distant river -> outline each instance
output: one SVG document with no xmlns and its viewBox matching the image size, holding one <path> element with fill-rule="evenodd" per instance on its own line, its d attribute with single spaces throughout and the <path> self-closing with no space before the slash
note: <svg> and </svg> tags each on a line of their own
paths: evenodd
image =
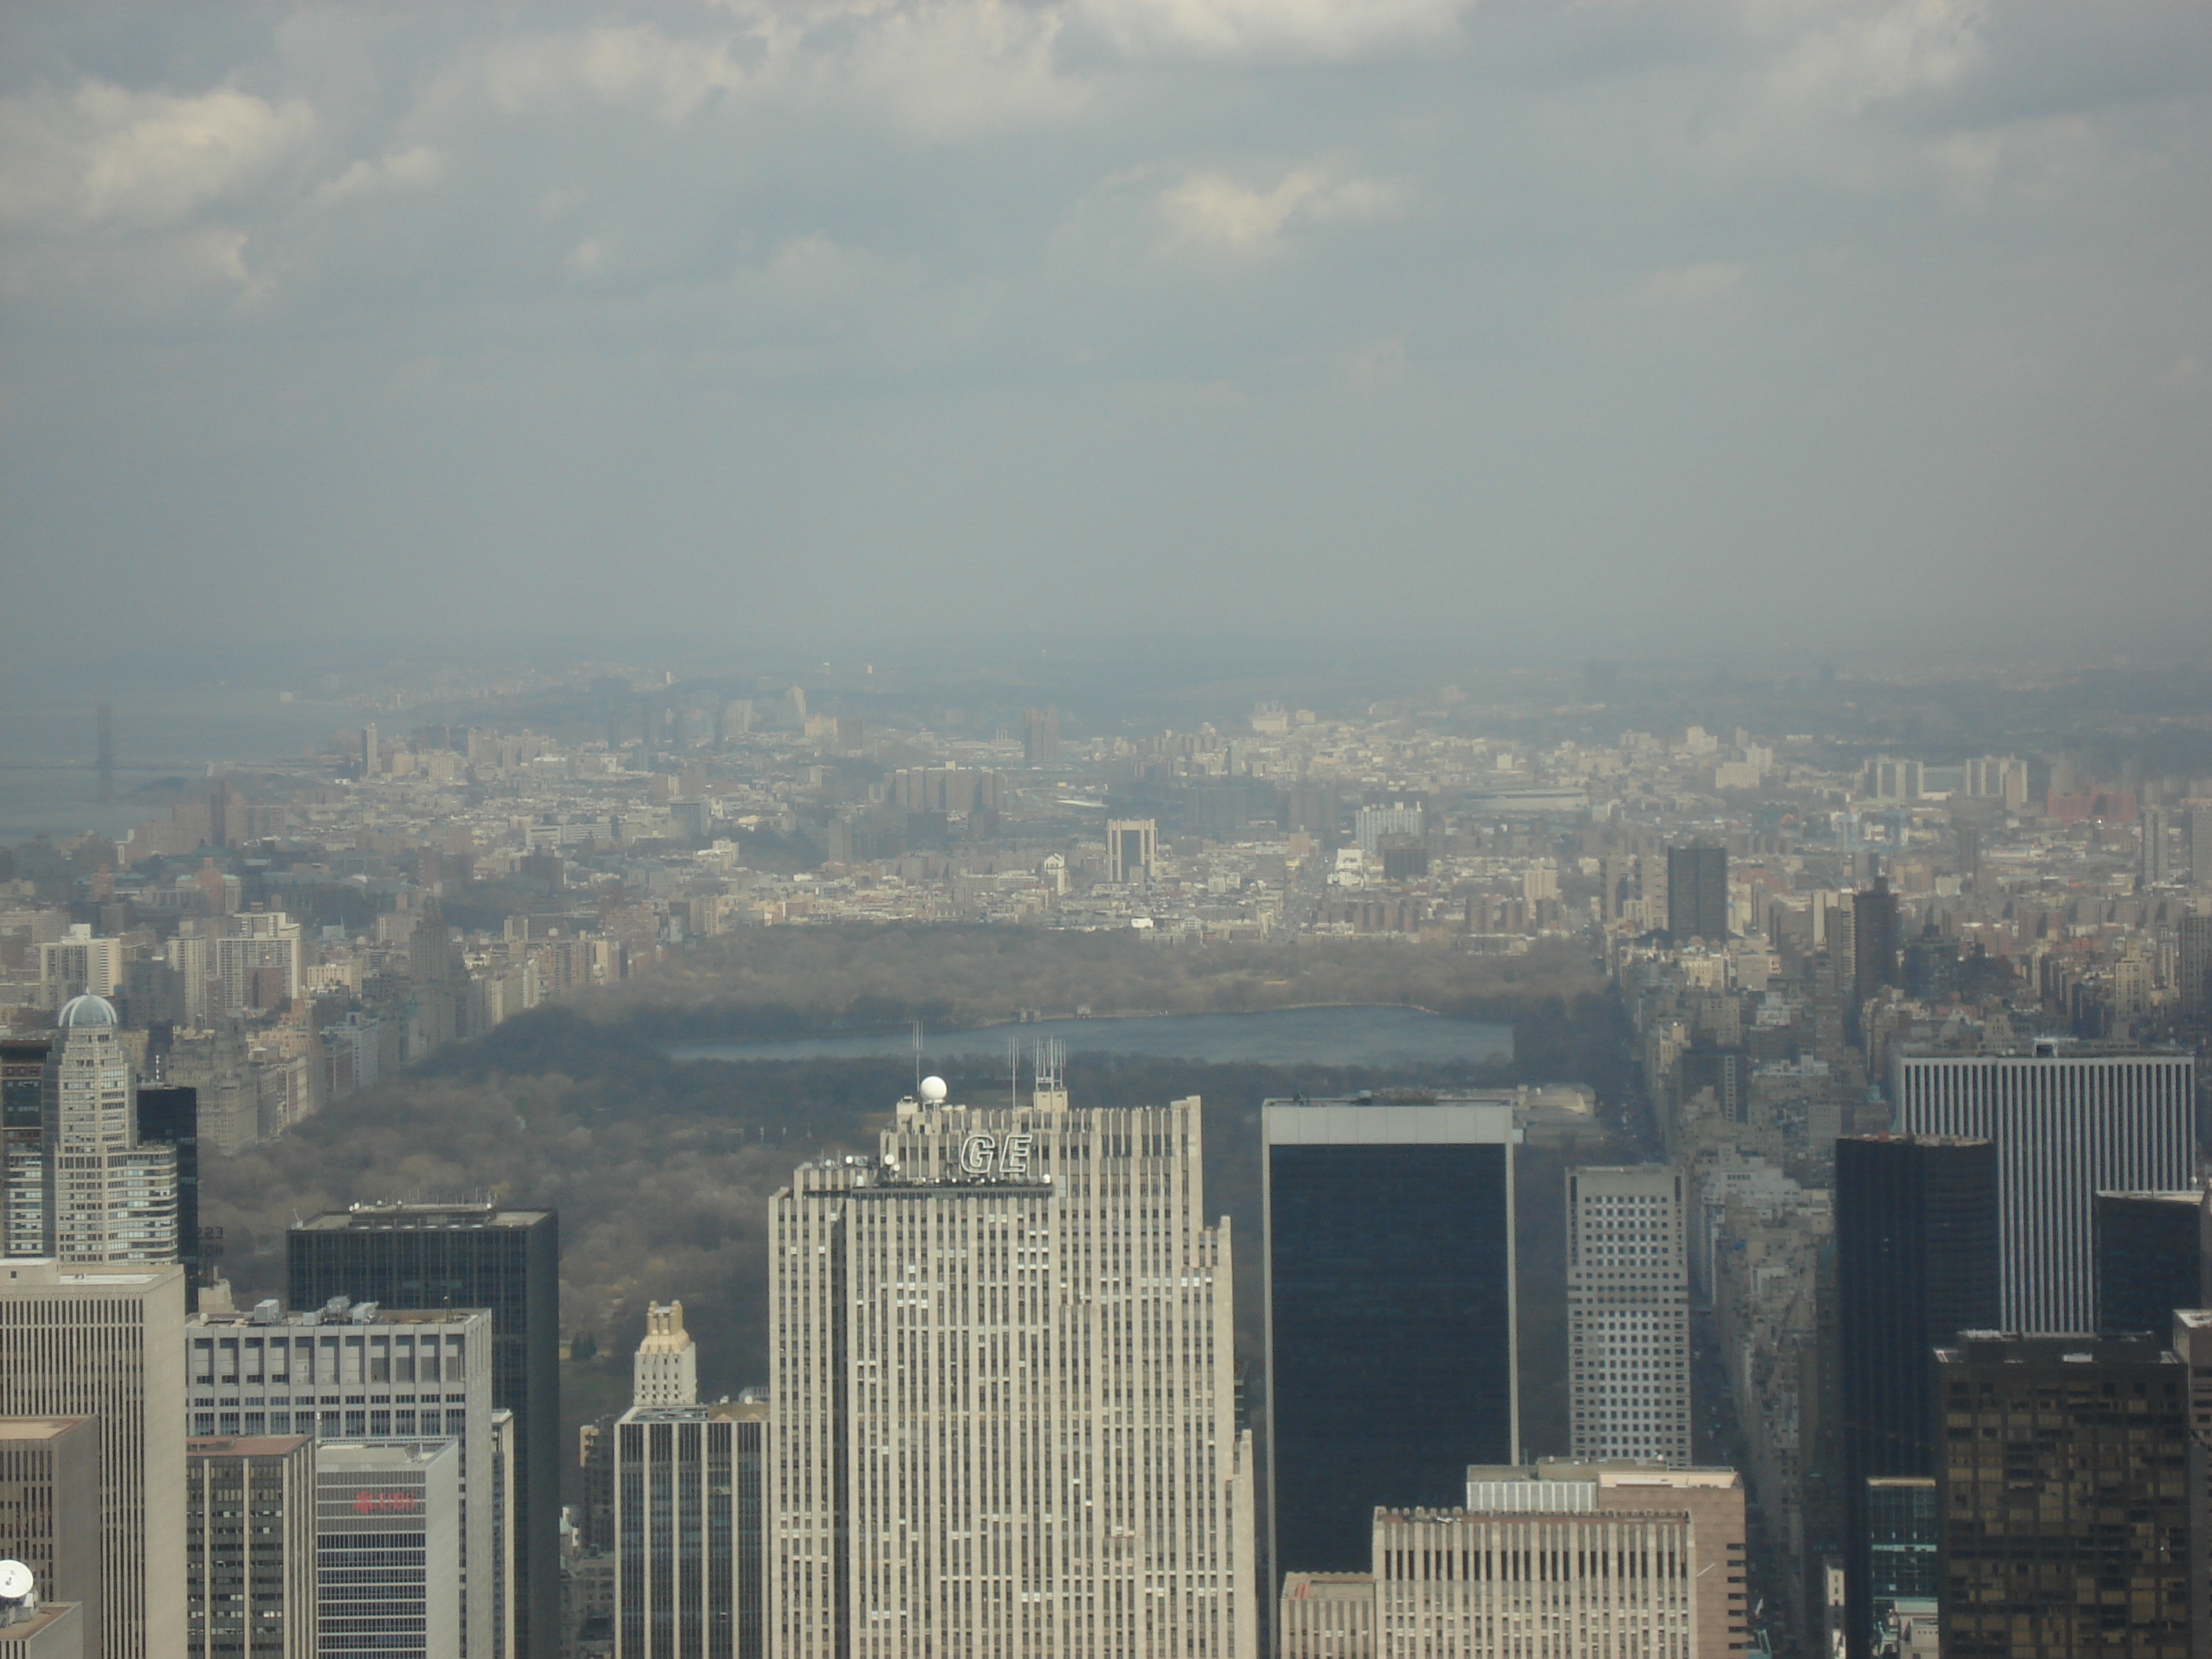
<svg viewBox="0 0 2212 1659">
<path fill-rule="evenodd" d="M 1510 1026 L 1473 1023 L 1411 1008 L 1395 1006 L 1334 1006 L 1246 1013 L 1055 1020 L 925 1033 L 925 1060 L 939 1064 L 959 1056 L 1003 1065 L 1008 1041 L 1018 1042 L 1025 1062 L 1034 1045 L 1052 1037 L 1064 1041 L 1070 1054 L 1128 1054 L 1206 1062 L 1384 1067 L 1512 1059 L 1513 1043 Z M 684 1042 L 666 1050 L 677 1060 L 768 1060 L 905 1057 L 911 1053 L 911 1034 L 896 1030 L 787 1040 Z"/>
</svg>

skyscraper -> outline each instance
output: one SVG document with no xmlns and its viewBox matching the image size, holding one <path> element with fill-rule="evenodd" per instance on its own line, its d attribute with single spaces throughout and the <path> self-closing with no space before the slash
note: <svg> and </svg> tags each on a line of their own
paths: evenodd
<svg viewBox="0 0 2212 1659">
<path fill-rule="evenodd" d="M 1059 720 L 1056 708 L 1030 708 L 1026 712 L 1024 727 L 1024 758 L 1029 764 L 1040 766 L 1056 764 L 1060 759 L 1060 747 Z"/>
<path fill-rule="evenodd" d="M 2189 1436 L 2187 1368 L 2166 1349 L 2166 1338 L 2019 1337 L 1983 1334 L 1939 1351 L 1939 1408 L 1948 1424 L 1937 1471 L 1942 1577 L 1941 1647 L 1946 1659 L 2030 1659 L 2093 1654 L 2186 1655 L 2191 1650 L 2191 1554 L 2189 1492 L 2170 1466 Z"/>
<path fill-rule="evenodd" d="M 182 1273 L 175 1264 L 64 1266 L 50 1261 L 15 1260 L 0 1265 L 0 1417 L 88 1417 L 99 1419 L 100 1636 L 103 1659 L 182 1659 L 185 1601 Z"/>
<path fill-rule="evenodd" d="M 1567 1275 L 1571 1455 L 1577 1459 L 1630 1458 L 1687 1464 L 1691 1451 L 1687 1248 L 1682 1175 L 1671 1166 L 1571 1169 L 1567 1175 Z"/>
<path fill-rule="evenodd" d="M 186 1443 L 187 1652 L 191 1659 L 319 1659 L 313 1443 L 303 1436 L 191 1438 Z"/>
<path fill-rule="evenodd" d="M 318 1613 L 321 1659 L 444 1659 L 460 1651 L 463 1571 L 459 1538 L 459 1446 L 452 1441 L 330 1442 L 318 1446 L 314 1465 Z M 557 1652 L 557 1635 L 543 1645 Z"/>
<path fill-rule="evenodd" d="M 494 1593 L 500 1519 L 495 1492 L 492 1317 L 483 1309 L 386 1310 L 340 1299 L 319 1309 L 284 1315 L 272 1299 L 246 1313 L 205 1312 L 187 1320 L 185 1329 L 190 1427 L 196 1437 L 249 1440 L 297 1434 L 327 1442 L 454 1442 L 459 1452 L 459 1544 L 465 1587 L 455 1659 L 480 1659 L 501 1652 L 495 1633 L 502 1614 Z"/>
<path fill-rule="evenodd" d="M 2187 821 L 2190 848 L 2191 884 L 2199 889 L 2212 888 L 2212 802 L 2197 801 L 2190 805 Z"/>
<path fill-rule="evenodd" d="M 2203 1191 L 2136 1193 L 2098 1192 L 2094 1198 L 2094 1226 L 2100 1329 L 2112 1335 L 2168 1331 L 2176 1310 L 2212 1306 L 2212 1211 Z"/>
<path fill-rule="evenodd" d="M 1713 944 L 1728 939 L 1728 855 L 1724 847 L 1686 846 L 1668 848 L 1668 932 L 1679 946 L 1694 938 Z"/>
<path fill-rule="evenodd" d="M 1109 821 L 1106 832 L 1106 880 L 1111 884 L 1143 884 L 1152 880 L 1157 853 L 1157 824 L 1153 819 Z"/>
<path fill-rule="evenodd" d="M 2181 1010 L 2185 1018 L 2198 1021 L 2212 1019 L 2212 914 L 2196 914 L 2181 918 L 2178 927 L 2178 981 Z M 2197 809 L 2192 817 L 2207 823 L 2207 862 L 2199 866 L 2198 885 L 2212 887 L 2212 810 Z"/>
<path fill-rule="evenodd" d="M 2212 1310 L 2197 1309 L 2178 1311 L 2170 1329 L 2170 1348 L 2187 1372 L 2189 1419 L 2186 1469 L 2195 1537 L 2195 1554 L 2190 1575 L 2192 1581 L 2191 1623 L 2199 1638 L 2199 1654 L 2212 1639 Z"/>
<path fill-rule="evenodd" d="M 647 1304 L 647 1329 L 634 1357 L 633 1405 L 647 1407 L 687 1407 L 697 1403 L 696 1346 L 684 1326 L 682 1302 L 673 1301 L 668 1304 Z"/>
<path fill-rule="evenodd" d="M 1519 1443 L 1512 1108 L 1501 1101 L 1407 1105 L 1268 1101 L 1262 1108 L 1265 1332 L 1271 1505 L 1269 1571 L 1361 1571 L 1368 1566 L 1376 1506 L 1445 1508 L 1458 1501 L 1468 1465 L 1514 1462 Z"/>
<path fill-rule="evenodd" d="M 1884 988 L 1897 983 L 1901 943 L 1897 896 L 1890 890 L 1887 876 L 1876 876 L 1871 888 L 1856 892 L 1852 898 L 1853 988 L 1850 1025 L 1856 1029 L 1859 1011 Z"/>
<path fill-rule="evenodd" d="M 72 1000 L 61 1010 L 42 1078 L 41 1196 L 45 1253 L 64 1263 L 154 1263 L 173 1261 L 177 1258 L 178 1148 L 164 1145 L 141 1146 L 137 1127 L 135 1075 L 113 1006 L 88 994 Z"/>
<path fill-rule="evenodd" d="M 879 1156 L 805 1164 L 771 1202 L 769 1646 L 781 1659 L 919 1659 L 924 1655 L 1189 1656 L 1250 1659 L 1255 1648 L 1251 1436 L 1237 1426 L 1228 1228 L 1204 1226 L 1200 1109 L 1195 1098 L 1145 1109 L 1067 1109 L 1064 1093 L 1042 1079 L 1033 1106 L 987 1109 L 942 1105 L 943 1084 L 931 1079 L 883 1138 Z"/>
<path fill-rule="evenodd" d="M 702 1406 L 635 1406 L 612 1430 L 617 1551 L 616 1615 L 617 1651 L 675 1659 L 763 1659 L 765 1562 L 763 1530 L 766 1402 L 747 1401 Z"/>
<path fill-rule="evenodd" d="M 2002 1273 L 2001 1328 L 2027 1334 L 2095 1331 L 2097 1325 L 2093 1201 L 2098 1190 L 2171 1190 L 2190 1186 L 2195 1173 L 2193 1060 L 2186 1053 L 2081 1046 L 2062 1054 L 2058 1044 L 2039 1040 L 2032 1054 L 1968 1055 L 1900 1054 L 1895 1062 L 1892 1091 L 1899 1127 L 1907 1133 L 1991 1140 L 1996 1148 Z"/>
<path fill-rule="evenodd" d="M 556 1216 L 550 1211 L 509 1211 L 490 1205 L 372 1204 L 317 1216 L 288 1233 L 288 1300 L 295 1308 L 317 1308 L 337 1296 L 396 1309 L 488 1309 L 493 1319 L 492 1404 L 515 1413 L 518 1446 L 514 1492 L 516 1578 L 514 1599 L 516 1652 L 537 1659 L 557 1642 L 559 1466 L 558 1252 Z"/>
<path fill-rule="evenodd" d="M 187 1312 L 197 1311 L 200 1288 L 206 1269 L 206 1250 L 200 1227 L 198 1091 L 192 1087 L 140 1085 L 137 1089 L 135 1117 L 140 1146 L 167 1146 L 176 1150 L 176 1259 L 184 1268 Z"/>
<path fill-rule="evenodd" d="M 2148 887 L 2161 884 L 2170 878 L 2171 868 L 2167 841 L 2167 813 L 2159 807 L 2144 807 L 2139 817 L 2139 877 L 2142 886 Z"/>
<path fill-rule="evenodd" d="M 1990 1140 L 1901 1136 L 1847 1138 L 1835 1143 L 1834 1208 L 1838 1377 L 1844 1490 L 1846 1636 L 1852 1659 L 1875 1652 L 1878 1637 L 1871 1545 L 1876 1483 L 1890 1478 L 1933 1478 L 1940 1445 L 1934 1411 L 1934 1352 L 1963 1330 L 1990 1328 L 1999 1314 L 1997 1159 Z"/>
</svg>

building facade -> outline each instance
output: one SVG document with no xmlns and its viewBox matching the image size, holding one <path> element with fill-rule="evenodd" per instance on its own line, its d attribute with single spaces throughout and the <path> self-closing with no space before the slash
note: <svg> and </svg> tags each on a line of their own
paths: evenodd
<svg viewBox="0 0 2212 1659">
<path fill-rule="evenodd" d="M 617 1547 L 615 1620 L 618 1655 L 649 1655 L 653 1659 L 763 1659 L 765 1563 L 763 1525 L 766 1402 L 747 1401 L 703 1406 L 635 1406 L 611 1430 Z"/>
<path fill-rule="evenodd" d="M 245 1313 L 209 1310 L 187 1320 L 184 1333 L 191 1432 L 196 1437 L 306 1436 L 319 1443 L 408 1443 L 451 1440 L 457 1449 L 458 1544 L 465 1586 L 456 1659 L 476 1659 L 501 1652 L 494 1630 L 502 1616 L 490 1566 L 497 1553 L 498 1512 L 493 1492 L 492 1320 L 483 1310 L 388 1310 L 339 1298 L 320 1309 L 286 1316 L 270 1301 Z"/>
<path fill-rule="evenodd" d="M 1667 926 L 1668 933 L 1679 945 L 1697 938 L 1715 944 L 1729 938 L 1727 854 L 1724 848 L 1688 846 L 1668 848 Z"/>
<path fill-rule="evenodd" d="M 1837 1384 L 1844 1483 L 1846 1641 L 1853 1659 L 1874 1653 L 1882 1639 L 1872 1551 L 1877 1485 L 1894 1478 L 1932 1480 L 1942 1443 L 1934 1404 L 1935 1352 L 1965 1330 L 1990 1328 L 1999 1317 L 1997 1152 L 1992 1142 L 1944 1137 L 1848 1137 L 1836 1143 L 1834 1203 Z"/>
<path fill-rule="evenodd" d="M 1671 1469 L 1650 1463 L 1547 1461 L 1532 1467 L 1480 1467 L 1466 1470 L 1466 1504 L 1443 1510 L 1376 1510 L 1371 1520 L 1371 1568 L 1368 1576 L 1291 1574 L 1278 1613 L 1285 1659 L 1455 1659 L 1459 1656 L 1510 1655 L 1517 1659 L 1725 1659 L 1748 1650 L 1744 1490 L 1733 1469 Z"/>
<path fill-rule="evenodd" d="M 2138 1659 L 2188 1659 L 2191 1644 L 2191 1496 L 2171 1464 L 2189 1440 L 2188 1370 L 2159 1338 L 2025 1337 L 1976 1333 L 1939 1352 L 1939 1398 L 1947 1428 L 1936 1486 L 1941 1528 L 1941 1648 L 1945 1659 L 2052 1659 L 2096 1653 Z"/>
<path fill-rule="evenodd" d="M 459 1651 L 462 1616 L 459 1449 L 453 1442 L 326 1442 L 317 1447 L 315 1461 L 315 1539 L 320 1659 L 445 1659 Z"/>
<path fill-rule="evenodd" d="M 878 1156 L 805 1165 L 771 1202 L 769 1646 L 781 1659 L 917 1659 L 925 1654 L 1132 1659 L 1164 1654 L 1249 1659 L 1256 1652 L 1251 1437 L 1237 1425 L 1228 1227 L 1204 1225 L 1200 1109 L 1194 1098 L 1159 1109 L 1074 1110 L 1057 1086 L 1042 1086 L 1027 1109 L 945 1107 L 942 1084 L 928 1079 L 922 1103 L 903 1101 Z"/>
<path fill-rule="evenodd" d="M 132 1268 L 16 1259 L 0 1264 L 0 1417 L 88 1417 L 99 1419 L 100 1649 L 105 1659 L 182 1659 L 185 1627 L 185 1559 L 181 1522 L 185 1504 L 182 1270 L 173 1263 Z"/>
<path fill-rule="evenodd" d="M 1963 1056 L 1900 1053 L 1894 1064 L 1892 1091 L 1899 1128 L 1911 1133 L 1991 1140 L 1997 1153 L 2002 1328 L 2025 1334 L 2092 1332 L 2097 1329 L 2094 1204 L 2099 1190 L 2174 1190 L 2192 1185 L 2195 1176 L 2194 1060 L 2182 1052 L 2081 1048 L 2061 1054 L 2059 1045 L 2039 1042 L 2035 1053 Z"/>
<path fill-rule="evenodd" d="M 674 1301 L 668 1304 L 648 1304 L 646 1331 L 634 1358 L 633 1405 L 642 1407 L 687 1407 L 697 1403 L 696 1346 L 684 1326 L 682 1303 Z"/>
<path fill-rule="evenodd" d="M 1518 1448 L 1517 1308 L 1513 1218 L 1515 1128 L 1510 1104 L 1485 1100 L 1427 1105 L 1268 1102 L 1262 1108 L 1266 1394 L 1270 1468 L 1270 1571 L 1360 1571 L 1369 1565 L 1371 1515 L 1377 1505 L 1446 1508 L 1456 1500 L 1468 1463 L 1511 1462 Z"/>
<path fill-rule="evenodd" d="M 1690 1462 L 1692 1423 L 1687 1244 L 1682 1173 L 1671 1166 L 1573 1168 L 1567 1172 L 1567 1276 L 1571 1455 L 1578 1459 L 1639 1459 L 1686 1465 Z"/>
<path fill-rule="evenodd" d="M 494 1206 L 394 1204 L 364 1205 L 316 1217 L 287 1234 L 288 1299 L 295 1308 L 317 1308 L 338 1296 L 395 1309 L 488 1309 L 493 1320 L 492 1406 L 514 1413 L 516 1455 L 512 1510 L 516 1518 L 513 1641 L 518 1652 L 534 1656 L 558 1630 L 559 1401 L 557 1218 L 552 1212 L 505 1210 Z"/>
<path fill-rule="evenodd" d="M 2139 1193 L 2099 1192 L 2095 1196 L 2094 1212 L 2100 1329 L 2109 1334 L 2166 1332 L 2177 1310 L 2212 1306 L 2212 1200 L 2201 1190 Z"/>
<path fill-rule="evenodd" d="M 60 1012 L 42 1077 L 42 1144 L 40 1153 L 41 1254 L 69 1264 L 173 1262 L 177 1257 L 178 1151 L 173 1146 L 141 1144 L 137 1127 L 135 1072 L 114 1006 L 98 996 L 82 995 L 69 1001 Z"/>
<path fill-rule="evenodd" d="M 186 1442 L 186 1651 L 192 1659 L 319 1659 L 313 1441 L 300 1435 L 252 1437 L 193 1437 Z"/>
<path fill-rule="evenodd" d="M 1141 885 L 1152 881 L 1157 854 L 1158 838 L 1156 820 L 1109 820 L 1106 832 L 1106 880 L 1112 884 Z"/>
<path fill-rule="evenodd" d="M 85 1417 L 0 1417 L 0 1559 L 17 1560 L 31 1570 L 35 1593 L 43 1602 L 70 1602 L 81 1609 L 81 1631 L 100 1630 L 102 1506 L 99 1474 L 100 1431 L 96 1419 Z"/>
</svg>

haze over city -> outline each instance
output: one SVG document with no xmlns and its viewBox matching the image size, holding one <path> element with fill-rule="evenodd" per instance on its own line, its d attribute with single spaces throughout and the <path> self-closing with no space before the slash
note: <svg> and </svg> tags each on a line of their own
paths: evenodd
<svg viewBox="0 0 2212 1659">
<path fill-rule="evenodd" d="M 0 8 L 0 1648 L 17 1659 L 2201 1659 L 2212 1631 L 2212 8 L 1955 0 L 705 0 L 682 5 L 29 4 Z"/>
</svg>

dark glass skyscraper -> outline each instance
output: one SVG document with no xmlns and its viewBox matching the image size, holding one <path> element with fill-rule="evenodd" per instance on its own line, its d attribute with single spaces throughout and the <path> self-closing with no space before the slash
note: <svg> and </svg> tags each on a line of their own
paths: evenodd
<svg viewBox="0 0 2212 1659">
<path fill-rule="evenodd" d="M 1842 1448 L 1845 1478 L 1846 1596 L 1849 1651 L 1856 1657 L 1871 1652 L 1874 1619 L 1869 1482 L 1879 1477 L 1933 1477 L 1940 1443 L 1934 1416 L 1935 1350 L 1964 1330 L 1991 1328 L 2001 1310 L 1997 1171 L 1995 1146 L 1988 1140 L 1924 1136 L 1845 1138 L 1836 1144 L 1834 1208 Z"/>
<path fill-rule="evenodd" d="M 1727 853 L 1723 847 L 1686 846 L 1668 849 L 1668 932 L 1678 945 L 1697 937 L 1711 942 L 1723 941 L 1729 937 Z"/>
<path fill-rule="evenodd" d="M 1467 1466 L 1519 1462 L 1511 1107 L 1492 1102 L 1389 1106 L 1343 1101 L 1314 1104 L 1270 1102 L 1262 1109 L 1271 1572 L 1365 1571 L 1370 1564 L 1374 1508 L 1455 1507 L 1463 1502 Z"/>
<path fill-rule="evenodd" d="M 518 1451 L 514 1470 L 516 1652 L 526 1659 L 550 1659 L 560 1646 L 558 1561 L 559 1470 L 558 1252 L 556 1217 L 552 1212 L 501 1210 L 493 1206 L 371 1205 L 317 1216 L 288 1234 L 288 1295 L 294 1308 L 315 1309 L 336 1296 L 380 1303 L 386 1309 L 483 1308 L 493 1312 L 493 1406 L 515 1413 Z"/>
<path fill-rule="evenodd" d="M 198 1194 L 199 1183 L 197 1090 L 191 1087 L 139 1085 L 136 1097 L 136 1124 L 140 1145 L 167 1145 L 177 1149 L 177 1259 L 184 1268 L 186 1313 L 197 1312 L 207 1252 L 200 1231 Z"/>
<path fill-rule="evenodd" d="M 2100 1329 L 2110 1334 L 2169 1333 L 2176 1310 L 2212 1305 L 2212 1252 L 2207 1252 L 2208 1231 L 2212 1226 L 2203 1194 L 2187 1190 L 2137 1193 L 2101 1191 L 2095 1195 L 2094 1222 Z"/>
<path fill-rule="evenodd" d="M 1897 984 L 1900 944 L 1898 897 L 1884 876 L 1876 876 L 1871 887 L 1853 895 L 1852 923 L 1854 984 L 1850 1025 L 1856 1031 L 1858 1011 L 1884 987 Z"/>
</svg>

